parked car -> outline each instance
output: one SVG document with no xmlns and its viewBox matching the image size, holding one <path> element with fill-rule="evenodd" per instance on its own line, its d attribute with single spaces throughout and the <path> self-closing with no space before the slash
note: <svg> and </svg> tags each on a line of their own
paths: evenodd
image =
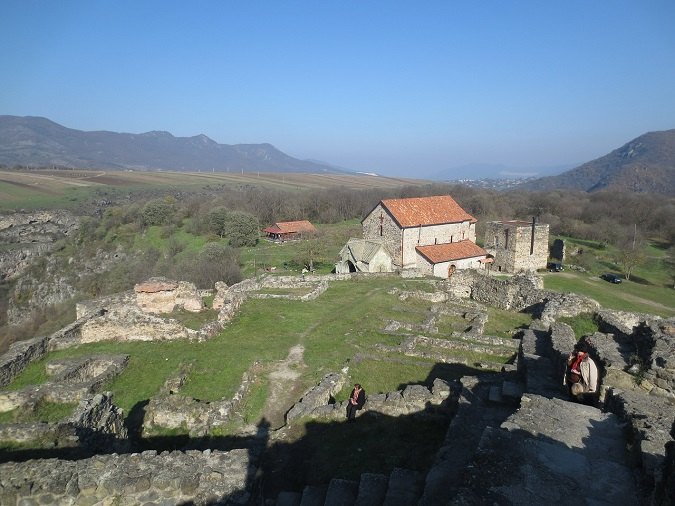
<svg viewBox="0 0 675 506">
<path fill-rule="evenodd" d="M 622 280 L 619 276 L 619 275 L 612 273 L 605 273 L 601 275 L 601 278 L 611 283 L 617 284 L 622 282 Z"/>
<path fill-rule="evenodd" d="M 549 272 L 560 272 L 564 270 L 562 263 L 548 263 L 547 268 Z"/>
</svg>

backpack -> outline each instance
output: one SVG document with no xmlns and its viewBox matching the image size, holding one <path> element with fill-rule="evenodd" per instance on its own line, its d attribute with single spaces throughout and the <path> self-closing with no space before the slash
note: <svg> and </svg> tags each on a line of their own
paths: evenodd
<svg viewBox="0 0 675 506">
<path fill-rule="evenodd" d="M 576 383 L 581 382 L 582 378 L 580 369 L 580 365 L 584 357 L 578 353 L 569 365 L 568 367 L 567 378 L 569 383 Z"/>
</svg>

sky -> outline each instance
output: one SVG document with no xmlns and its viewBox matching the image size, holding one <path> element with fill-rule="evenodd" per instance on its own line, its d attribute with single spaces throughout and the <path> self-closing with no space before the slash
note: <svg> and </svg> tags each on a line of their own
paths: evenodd
<svg viewBox="0 0 675 506">
<path fill-rule="evenodd" d="M 396 176 L 421 177 L 444 172 L 460 177 L 478 177 L 500 165 L 503 173 L 539 173 L 555 167 L 571 167 L 604 155 L 645 132 L 675 128 L 675 2 L 671 0 L 567 0 L 558 2 L 535 0 L 407 0 L 221 0 L 217 1 L 85 0 L 3 0 L 0 4 L 0 114 L 46 117 L 71 129 L 138 133 L 161 129 L 180 137 L 204 134 L 222 144 L 268 142 L 293 157 L 323 161 L 354 170 Z"/>
</svg>

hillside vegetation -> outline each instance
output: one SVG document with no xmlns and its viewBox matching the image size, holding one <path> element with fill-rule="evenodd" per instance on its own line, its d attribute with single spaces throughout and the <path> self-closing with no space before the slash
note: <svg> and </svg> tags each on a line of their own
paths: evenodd
<svg viewBox="0 0 675 506">
<path fill-rule="evenodd" d="M 53 173 L 4 172 L 15 178 L 37 177 L 34 184 L 26 184 L 29 192 L 47 185 L 46 199 L 52 204 L 60 203 L 73 187 L 83 201 L 73 201 L 82 216 L 78 235 L 60 240 L 48 258 L 42 257 L 32 264 L 24 284 L 14 280 L 0 282 L 0 333 L 3 347 L 14 340 L 55 331 L 74 318 L 74 302 L 126 290 L 154 275 L 195 282 L 200 288 L 211 288 L 218 279 L 231 283 L 262 272 L 295 273 L 310 267 L 323 274 L 331 271 L 340 249 L 349 237 L 361 236 L 360 220 L 383 198 L 451 194 L 465 210 L 478 218 L 477 237 L 481 244 L 487 220 L 537 216 L 539 221 L 550 224 L 551 236 L 574 238 L 567 252 L 573 251 L 576 240 L 586 253 L 569 260 L 587 269 L 594 283 L 569 272 L 546 281 L 552 288 L 583 293 L 597 285 L 601 299 L 611 287 L 626 296 L 610 306 L 638 304 L 645 311 L 643 300 L 657 301 L 651 306 L 657 314 L 665 314 L 658 304 L 668 307 L 673 284 L 673 243 L 675 239 L 675 202 L 671 198 L 655 195 L 650 198 L 628 194 L 559 192 L 541 193 L 496 192 L 441 184 L 413 186 L 375 177 L 294 175 L 282 183 L 291 187 L 276 187 L 270 184 L 279 176 L 260 176 L 259 184 L 235 174 L 115 173 L 116 180 L 89 172 L 57 171 Z M 277 244 L 262 239 L 257 231 L 277 221 L 308 219 L 318 227 L 318 234 L 302 242 Z M 38 285 L 43 293 L 56 280 L 73 288 L 74 298 L 46 304 L 35 298 Z M 614 288 L 598 281 L 597 276 L 608 270 L 632 274 L 630 282 Z M 7 326 L 6 312 L 10 303 L 32 318 L 21 326 Z M 359 190 L 347 184 L 373 184 Z M 384 180 L 393 186 L 375 186 Z M 203 184 L 214 177 L 218 184 Z"/>
<path fill-rule="evenodd" d="M 538 179 L 525 185 L 528 189 L 540 190 L 571 189 L 590 192 L 608 190 L 622 192 L 657 193 L 671 196 L 675 195 L 675 129 L 664 131 L 650 132 L 640 136 L 608 154 L 559 175 Z"/>
</svg>

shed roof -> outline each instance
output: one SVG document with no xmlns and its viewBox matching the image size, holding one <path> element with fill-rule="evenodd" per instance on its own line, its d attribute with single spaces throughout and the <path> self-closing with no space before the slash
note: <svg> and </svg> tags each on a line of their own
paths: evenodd
<svg viewBox="0 0 675 506">
<path fill-rule="evenodd" d="M 382 241 L 378 240 L 350 238 L 345 246 L 351 253 L 353 257 L 357 260 L 369 263 L 378 252 L 378 251 L 382 250 L 390 256 Z"/>
<path fill-rule="evenodd" d="M 435 225 L 468 221 L 475 223 L 477 220 L 458 205 L 454 199 L 448 195 L 441 196 L 422 197 L 399 199 L 386 199 L 381 201 L 382 205 L 402 228 L 424 225 Z"/>
<path fill-rule="evenodd" d="M 416 249 L 420 254 L 432 264 L 436 264 L 444 262 L 476 257 L 484 257 L 488 254 L 484 249 L 469 240 L 464 240 L 452 243 L 423 246 L 417 246 Z"/>
<path fill-rule="evenodd" d="M 265 232 L 270 233 L 282 234 L 289 233 L 316 232 L 315 228 L 309 221 L 305 220 L 299 220 L 301 221 L 278 222 L 273 225 L 269 227 L 264 229 Z"/>
</svg>

